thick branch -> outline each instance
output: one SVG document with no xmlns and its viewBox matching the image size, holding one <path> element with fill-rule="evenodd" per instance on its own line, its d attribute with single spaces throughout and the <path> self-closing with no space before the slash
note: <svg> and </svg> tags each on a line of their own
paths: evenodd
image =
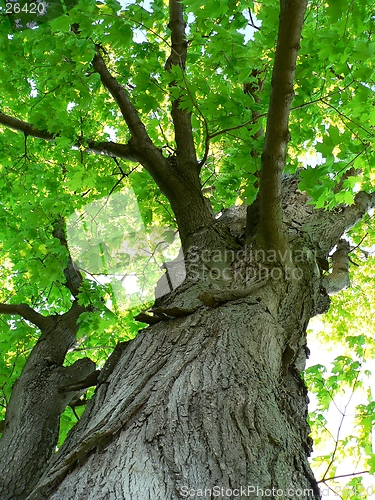
<svg viewBox="0 0 375 500">
<path fill-rule="evenodd" d="M 334 294 L 350 286 L 349 271 L 349 262 L 350 244 L 346 240 L 342 239 L 338 242 L 337 248 L 332 257 L 332 272 L 329 274 L 323 277 L 322 283 L 328 294 Z"/>
<path fill-rule="evenodd" d="M 41 139 L 49 141 L 53 141 L 58 134 L 51 134 L 50 132 L 37 129 L 32 125 L 28 123 L 15 118 L 9 116 L 1 112 L 0 113 L 0 124 L 4 125 L 17 131 L 23 132 L 26 136 L 30 136 Z"/>
<path fill-rule="evenodd" d="M 130 155 L 133 159 L 140 162 L 153 177 L 156 183 L 163 193 L 170 199 L 175 189 L 173 182 L 174 172 L 168 168 L 168 162 L 161 152 L 153 143 L 149 136 L 143 123 L 140 118 L 125 89 L 110 73 L 100 53 L 98 48 L 97 53 L 93 60 L 93 65 L 95 70 L 100 76 L 104 86 L 112 96 L 118 105 L 131 134 L 131 139 L 125 147 Z M 105 151 L 115 152 L 119 149 L 119 145 L 111 143 L 110 148 L 105 143 L 101 143 L 95 147 L 100 149 L 100 145 L 104 144 Z"/>
<path fill-rule="evenodd" d="M 168 26 L 171 31 L 171 43 L 172 47 L 171 53 L 166 62 L 165 68 L 169 72 L 173 66 L 179 65 L 184 71 L 186 62 L 187 44 L 185 33 L 186 24 L 183 19 L 183 8 L 182 3 L 175 0 L 169 0 L 169 8 L 170 20 Z"/>
<path fill-rule="evenodd" d="M 198 168 L 195 153 L 194 145 L 191 137 L 190 144 L 186 149 L 185 139 L 191 134 L 190 117 L 187 130 L 182 122 L 180 124 L 178 141 L 181 145 L 181 164 L 179 159 L 177 170 L 175 164 L 164 157 L 161 151 L 153 144 L 126 91 L 109 72 L 99 50 L 93 60 L 94 68 L 100 75 L 103 84 L 115 99 L 118 104 L 131 133 L 132 137 L 127 144 L 120 144 L 112 142 L 96 142 L 91 140 L 87 141 L 89 152 L 122 158 L 132 161 L 141 163 L 150 174 L 160 189 L 170 201 L 178 222 L 185 249 L 189 244 L 188 239 L 197 229 L 211 225 L 212 215 L 201 192 Z M 0 113 L 0 124 L 10 127 L 27 135 L 45 140 L 52 141 L 61 134 L 40 130 L 29 123 Z M 185 120 L 188 116 L 176 107 L 176 113 Z M 71 146 L 80 147 L 79 143 Z M 74 287 L 74 295 L 78 289 Z"/>
<path fill-rule="evenodd" d="M 47 326 L 48 318 L 43 316 L 28 305 L 23 303 L 19 304 L 0 304 L 0 314 L 18 315 L 29 321 L 36 326 L 41 329 L 45 328 Z"/>
<path fill-rule="evenodd" d="M 178 154 L 173 161 L 164 157 L 162 153 L 152 142 L 142 122 L 125 89 L 110 73 L 98 49 L 93 62 L 94 70 L 99 73 L 103 84 L 116 101 L 132 136 L 127 146 L 131 152 L 151 175 L 162 192 L 166 195 L 170 202 L 178 222 L 182 243 L 185 250 L 191 243 L 190 237 L 198 230 L 211 225 L 213 216 L 201 192 L 198 164 L 195 155 L 195 149 L 192 140 L 192 135 L 190 121 L 186 122 L 187 115 L 179 109 L 175 108 L 178 118 L 175 124 L 176 130 L 176 143 L 179 136 Z"/>
<path fill-rule="evenodd" d="M 180 168 L 186 171 L 192 172 L 195 182 L 199 185 L 199 177 L 196 175 L 199 171 L 199 166 L 197 161 L 191 122 L 191 113 L 180 108 L 181 102 L 179 97 L 172 102 L 172 117 L 174 125 L 175 136 L 175 140 L 177 148 L 177 163 Z M 168 26 L 171 31 L 171 53 L 167 60 L 165 67 L 167 71 L 171 70 L 172 66 L 180 66 L 183 72 L 185 69 L 187 50 L 187 42 L 185 32 L 186 25 L 183 18 L 183 6 L 181 2 L 177 0 L 170 0 L 169 4 L 170 20 Z"/>
<path fill-rule="evenodd" d="M 265 139 L 262 157 L 262 164 L 260 184 L 260 225 L 258 237 L 258 241 L 262 247 L 280 249 L 286 246 L 285 237 L 282 231 L 281 186 L 281 177 L 286 161 L 286 154 L 289 137 L 288 125 L 291 103 L 294 96 L 293 85 L 296 63 L 307 0 L 280 0 L 280 15 L 278 39 L 272 77 L 272 87 Z"/>
<path fill-rule="evenodd" d="M 139 158 L 130 144 L 122 144 L 111 142 L 101 142 L 97 143 L 91 140 L 87 140 L 88 147 L 85 151 L 97 154 L 101 154 L 113 157 L 122 158 L 135 162 L 139 162 Z M 54 141 L 60 134 L 53 134 L 47 131 L 38 129 L 31 124 L 0 112 L 0 124 L 17 131 L 22 132 L 27 136 L 37 138 L 48 141 Z M 80 144 L 74 144 L 73 147 L 80 147 Z"/>
<path fill-rule="evenodd" d="M 139 149 L 144 148 L 149 148 L 158 152 L 161 157 L 162 155 L 153 144 L 149 136 L 148 135 L 145 127 L 139 116 L 137 111 L 130 100 L 128 94 L 125 89 L 110 73 L 100 53 L 98 48 L 97 52 L 93 60 L 93 66 L 95 71 L 100 75 L 102 83 L 112 96 L 118 105 L 132 136 L 132 140 L 131 141 L 136 143 Z"/>
<path fill-rule="evenodd" d="M 181 237 L 184 242 L 184 246 L 188 245 L 187 241 L 188 235 L 193 234 L 198 228 L 211 225 L 212 218 L 204 199 L 199 184 L 198 172 L 192 176 L 188 170 L 176 169 L 153 144 L 149 138 L 143 125 L 137 117 L 137 112 L 129 101 L 130 108 L 134 110 L 135 116 L 135 122 L 139 121 L 139 127 L 135 126 L 135 131 L 140 130 L 141 137 L 131 139 L 126 145 L 112 142 L 98 142 L 87 140 L 88 152 L 126 159 L 130 161 L 141 163 L 150 174 L 160 189 L 170 201 L 178 221 Z M 0 113 L 0 123 L 33 137 L 51 141 L 60 134 L 54 135 L 48 132 L 39 130 L 29 123 Z M 102 77 L 103 83 L 108 82 L 112 85 L 114 91 L 123 89 L 109 73 L 103 60 L 98 55 L 97 63 L 103 73 Z M 125 94 L 120 91 L 119 100 Z M 146 134 L 144 138 L 146 142 L 142 142 L 142 134 Z M 79 147 L 79 143 L 71 146 Z M 191 213 L 195 216 L 190 217 Z"/>
<path fill-rule="evenodd" d="M 65 385 L 59 388 L 59 392 L 61 393 L 75 391 L 81 391 L 82 389 L 86 389 L 93 386 L 97 385 L 98 378 L 100 374 L 100 370 L 95 370 L 90 372 L 84 379 L 76 380 L 72 383 L 71 381 L 70 385 Z M 70 367 L 66 367 L 69 369 Z M 75 365 L 70 365 L 73 366 Z M 94 367 L 95 369 L 95 364 Z"/>
<path fill-rule="evenodd" d="M 322 209 L 314 211 L 309 221 L 304 225 L 303 229 L 308 233 L 310 238 L 316 243 L 323 255 L 327 255 L 342 236 L 347 231 L 357 223 L 370 209 L 375 207 L 375 192 L 369 194 L 365 192 L 358 192 L 355 197 L 354 204 L 344 207 L 340 206 L 329 211 L 325 211 Z"/>
<path fill-rule="evenodd" d="M 112 142 L 102 142 L 96 143 L 95 141 L 87 140 L 88 148 L 84 151 L 91 152 L 95 154 L 101 154 L 112 157 L 117 158 L 122 158 L 134 162 L 139 162 L 140 160 L 139 155 L 137 155 L 136 151 L 132 148 L 131 144 L 123 144 Z"/>
<path fill-rule="evenodd" d="M 48 461 L 55 452 L 57 442 L 59 434 L 59 424 L 60 416 L 64 410 L 72 401 L 81 396 L 73 388 L 70 392 L 61 390 L 63 386 L 74 387 L 76 383 L 95 373 L 95 363 L 87 358 L 79 359 L 72 365 L 65 367 L 56 364 L 43 356 L 36 354 L 37 362 L 31 367 L 26 365 L 20 377 L 13 387 L 12 396 L 7 408 L 3 437 L 0 441 L 0 495 L 2 500 L 25 499 L 48 465 Z M 55 337 L 55 341 L 58 347 L 59 338 Z M 22 435 L 22 447 L 18 437 Z M 59 334 L 64 334 L 64 328 L 62 328 Z M 38 343 L 32 351 L 38 350 Z"/>
</svg>

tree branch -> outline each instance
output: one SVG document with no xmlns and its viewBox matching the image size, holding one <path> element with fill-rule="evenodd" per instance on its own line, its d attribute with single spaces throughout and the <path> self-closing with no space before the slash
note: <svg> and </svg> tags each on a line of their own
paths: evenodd
<svg viewBox="0 0 375 500">
<path fill-rule="evenodd" d="M 123 158 L 135 162 L 139 162 L 140 160 L 131 144 L 123 144 L 111 142 L 96 142 L 92 140 L 87 140 L 88 148 L 84 151 L 96 154 L 101 154 L 113 157 Z M 53 134 L 47 131 L 38 129 L 31 124 L 0 112 L 0 124 L 17 131 L 22 132 L 27 136 L 53 142 L 60 134 L 59 133 Z M 72 146 L 75 147 L 80 147 L 79 143 Z"/>
<path fill-rule="evenodd" d="M 161 151 L 155 146 L 149 136 L 143 123 L 140 118 L 125 89 L 110 73 L 102 56 L 97 46 L 97 52 L 93 60 L 93 65 L 94 69 L 100 76 L 104 86 L 112 96 L 118 105 L 131 134 L 131 140 L 125 145 L 119 145 L 115 143 L 100 143 L 95 146 L 92 142 L 90 147 L 97 151 L 108 153 L 115 156 L 118 151 L 126 152 L 132 159 L 141 163 L 154 179 L 156 183 L 163 193 L 170 199 L 176 189 L 173 184 L 177 179 L 174 172 L 170 170 L 167 159 L 163 155 Z"/>
<path fill-rule="evenodd" d="M 177 163 L 179 167 L 185 171 L 192 172 L 194 180 L 199 184 L 199 180 L 198 176 L 193 174 L 199 173 L 200 167 L 197 160 L 191 121 L 191 112 L 187 112 L 180 107 L 181 103 L 181 98 L 179 97 L 172 102 L 172 118 L 174 126 L 175 136 L 175 140 L 177 148 Z M 169 10 L 170 20 L 168 26 L 171 31 L 171 53 L 166 62 L 165 67 L 166 71 L 171 71 L 172 66 L 180 66 L 182 73 L 185 69 L 187 50 L 187 42 L 185 32 L 186 25 L 183 18 L 183 4 L 178 0 L 169 0 Z"/>
<path fill-rule="evenodd" d="M 68 253 L 68 259 L 66 267 L 64 270 L 64 274 L 67 281 L 64 284 L 75 298 L 77 297 L 81 286 L 83 281 L 83 277 L 73 260 L 70 253 L 66 236 L 65 221 L 63 217 L 60 217 L 56 222 L 56 226 L 53 232 L 53 236 L 60 241 L 61 245 L 65 247 Z"/>
<path fill-rule="evenodd" d="M 49 141 L 54 141 L 56 136 L 59 134 L 51 134 L 50 132 L 41 130 L 36 128 L 32 125 L 28 123 L 15 118 L 9 116 L 1 112 L 0 113 L 0 124 L 4 125 L 14 130 L 23 132 L 26 136 L 30 136 L 41 139 Z"/>
<path fill-rule="evenodd" d="M 46 327 L 48 322 L 48 318 L 42 315 L 36 311 L 28 305 L 23 303 L 19 304 L 6 304 L 0 303 L 0 314 L 19 315 L 39 328 L 42 329 Z"/>
<path fill-rule="evenodd" d="M 96 142 L 91 140 L 87 140 L 88 148 L 84 150 L 87 152 L 91 152 L 95 154 L 102 154 L 111 157 L 118 158 L 122 158 L 134 162 L 140 162 L 140 157 L 131 145 L 132 144 L 123 144 L 112 142 Z"/>
<path fill-rule="evenodd" d="M 175 106 L 176 112 L 175 116 L 176 140 L 178 148 L 178 157 L 165 158 L 160 150 L 155 146 L 147 133 L 146 129 L 130 99 L 124 87 L 111 75 L 101 54 L 98 46 L 97 53 L 94 58 L 93 65 L 96 72 L 100 74 L 101 80 L 104 86 L 113 97 L 118 105 L 131 134 L 131 138 L 126 146 L 150 174 L 162 192 L 169 200 L 178 222 L 182 244 L 186 250 L 191 244 L 191 239 L 197 230 L 211 226 L 213 217 L 207 203 L 201 192 L 198 163 L 195 154 L 195 149 L 192 139 L 190 117 L 187 122 L 187 115 Z M 176 3 L 176 9 L 181 9 L 181 5 Z M 180 60 L 185 61 L 182 54 Z"/>
<path fill-rule="evenodd" d="M 265 138 L 262 156 L 262 164 L 260 180 L 260 223 L 258 237 L 258 243 L 263 247 L 275 249 L 283 249 L 286 245 L 286 240 L 282 228 L 281 187 L 281 175 L 285 166 L 287 146 L 289 139 L 288 125 L 291 103 L 294 96 L 293 86 L 296 62 L 305 12 L 307 5 L 307 0 L 280 0 L 280 16 L 278 38 L 272 77 L 272 86 Z"/>
<path fill-rule="evenodd" d="M 169 200 L 178 221 L 182 241 L 184 242 L 184 247 L 188 247 L 188 238 L 199 228 L 209 226 L 212 222 L 212 215 L 201 192 L 198 169 L 195 161 L 194 170 L 178 168 L 169 159 L 165 158 L 160 150 L 154 145 L 149 137 L 143 124 L 140 119 L 125 90 L 109 72 L 102 57 L 98 51 L 94 59 L 94 66 L 101 76 L 102 82 L 118 103 L 132 135 L 130 140 L 126 145 L 112 142 L 98 142 L 91 140 L 84 140 L 88 145 L 86 151 L 141 163 L 150 174 L 161 191 Z M 29 123 L 0 113 L 0 124 L 12 128 L 29 136 L 53 142 L 60 134 L 53 134 L 47 131 L 40 130 Z M 72 148 L 82 146 L 82 138 L 80 144 L 72 144 Z"/>
<path fill-rule="evenodd" d="M 131 134 L 131 138 L 127 144 L 120 144 L 112 142 L 96 142 L 92 140 L 87 141 L 88 147 L 87 151 L 112 157 L 117 157 L 140 163 L 151 175 L 163 194 L 167 195 L 177 219 L 184 248 L 190 245 L 190 238 L 199 228 L 208 227 L 212 224 L 212 214 L 201 192 L 198 163 L 196 159 L 189 116 L 176 107 L 177 115 L 187 121 L 181 122 L 176 118 L 178 124 L 178 142 L 181 149 L 177 165 L 169 159 L 164 157 L 162 151 L 155 146 L 147 133 L 146 129 L 130 99 L 125 89 L 110 73 L 105 63 L 98 47 L 93 62 L 94 70 L 99 73 L 103 84 L 116 101 L 127 124 Z M 0 123 L 30 136 L 45 140 L 52 141 L 61 134 L 40 130 L 26 122 L 0 113 Z M 71 290 L 74 296 L 78 292 L 78 287 L 74 286 Z M 72 144 L 72 147 L 82 147 L 82 138 L 80 144 Z"/>
<path fill-rule="evenodd" d="M 184 70 L 186 65 L 187 43 L 185 35 L 185 30 L 186 24 L 183 19 L 183 8 L 182 3 L 175 0 L 169 0 L 169 12 L 170 18 L 168 26 L 171 31 L 171 53 L 166 62 L 165 69 L 169 72 L 173 66 L 179 65 Z"/>
<path fill-rule="evenodd" d="M 354 200 L 354 204 L 345 207 L 341 206 L 335 208 L 327 212 L 322 209 L 314 211 L 309 221 L 304 226 L 304 231 L 308 232 L 309 236 L 318 246 L 323 255 L 327 255 L 337 243 L 343 234 L 356 224 L 371 208 L 375 207 L 375 192 L 369 194 L 362 191 L 356 194 Z"/>
<path fill-rule="evenodd" d="M 163 157 L 159 150 L 155 147 L 150 138 L 143 123 L 139 117 L 138 113 L 129 98 L 128 94 L 125 89 L 110 73 L 105 63 L 98 47 L 97 48 L 97 52 L 93 60 L 93 66 L 95 71 L 100 75 L 102 83 L 112 96 L 118 105 L 124 119 L 130 131 L 132 138 L 130 143 L 134 142 L 138 147 L 134 148 L 137 150 L 142 151 L 142 149 L 152 149 L 154 153 L 158 152 L 161 157 Z"/>
<path fill-rule="evenodd" d="M 332 272 L 324 276 L 322 280 L 322 284 L 329 295 L 338 293 L 340 291 L 349 287 L 350 286 L 349 269 L 349 263 L 350 243 L 342 238 L 337 244 L 337 248 L 332 257 Z"/>
<path fill-rule="evenodd" d="M 354 477 L 359 475 L 368 474 L 370 473 L 370 470 L 363 470 L 365 471 L 356 472 L 345 474 L 337 475 L 333 476 L 317 481 L 318 485 L 320 483 L 324 483 L 324 484 L 328 481 L 336 480 L 340 478 L 350 477 Z"/>
</svg>

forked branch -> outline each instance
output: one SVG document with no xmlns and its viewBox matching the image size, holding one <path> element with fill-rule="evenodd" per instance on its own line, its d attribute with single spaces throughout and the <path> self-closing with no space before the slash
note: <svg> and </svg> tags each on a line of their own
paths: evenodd
<svg viewBox="0 0 375 500">
<path fill-rule="evenodd" d="M 145 127 L 125 88 L 111 74 L 101 54 L 99 47 L 97 46 L 97 52 L 93 60 L 93 66 L 95 71 L 100 75 L 102 83 L 115 100 L 130 131 L 131 138 L 125 147 L 127 148 L 133 159 L 141 163 L 154 179 L 156 183 L 165 195 L 170 199 L 171 194 L 175 188 L 172 184 L 172 178 L 174 175 L 168 167 L 168 162 L 159 149 L 154 144 L 148 134 Z M 110 147 L 112 151 L 119 149 L 121 145 L 111 143 Z M 98 148 L 102 144 L 107 152 L 106 143 L 102 143 L 91 147 Z"/>
</svg>

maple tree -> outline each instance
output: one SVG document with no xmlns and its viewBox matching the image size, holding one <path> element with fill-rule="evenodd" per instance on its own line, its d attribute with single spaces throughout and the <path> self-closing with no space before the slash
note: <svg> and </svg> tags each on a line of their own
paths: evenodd
<svg viewBox="0 0 375 500">
<path fill-rule="evenodd" d="M 373 192 L 373 144 L 375 115 L 373 53 L 374 5 L 358 1 L 311 2 L 292 0 L 254 2 L 198 0 L 119 3 L 83 1 L 59 3 L 39 14 L 2 7 L 0 92 L 1 335 L 0 379 L 3 417 L 0 442 L 1 498 L 186 498 L 219 486 L 228 497 L 259 497 L 264 491 L 288 498 L 320 498 L 319 487 L 335 488 L 340 460 L 350 454 L 355 467 L 341 498 L 361 498 L 367 486 L 365 476 L 375 471 L 375 458 L 371 442 L 374 403 L 370 389 L 356 407 L 357 432 L 333 437 L 333 454 L 314 457 L 316 479 L 307 460 L 313 448 L 307 418 L 307 381 L 317 403 L 310 417 L 316 444 L 329 434 L 325 414 L 339 396 L 365 389 L 369 361 L 375 356 L 370 317 L 375 299 L 368 281 L 373 272 L 373 261 L 367 258 L 375 239 L 372 222 Z M 332 326 L 329 333 L 319 332 L 320 341 L 329 341 L 343 349 L 331 366 L 313 365 L 302 375 L 307 355 L 306 331 L 310 318 L 323 313 Z M 358 265 L 351 273 L 352 286 L 330 302 L 329 295 L 348 287 L 350 259 Z M 135 273 L 138 287 L 127 294 L 122 282 Z M 185 258 L 161 265 L 175 256 L 178 232 Z M 163 271 L 168 271 L 158 283 L 158 297 L 154 303 L 151 293 Z"/>
</svg>

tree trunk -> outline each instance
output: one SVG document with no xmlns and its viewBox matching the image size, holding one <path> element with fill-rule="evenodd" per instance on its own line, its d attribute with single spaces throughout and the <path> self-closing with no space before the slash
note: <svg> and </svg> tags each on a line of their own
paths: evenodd
<svg viewBox="0 0 375 500">
<path fill-rule="evenodd" d="M 305 331 L 308 320 L 316 313 L 320 295 L 320 277 L 314 262 L 306 251 L 292 274 L 285 276 L 281 268 L 268 266 L 268 281 L 245 297 L 233 292 L 229 299 L 218 300 L 219 305 L 210 308 L 197 298 L 205 283 L 186 283 L 170 298 L 165 310 L 172 311 L 170 301 L 181 304 L 185 300 L 185 316 L 163 321 L 141 331 L 134 341 L 119 346 L 101 374 L 96 394 L 81 420 L 73 430 L 28 500 L 45 499 L 138 499 L 176 499 L 203 496 L 206 489 L 216 492 L 223 488 L 228 498 L 256 498 L 262 491 L 281 493 L 289 498 L 319 498 L 318 490 L 307 461 L 312 448 L 306 419 L 308 401 L 306 388 L 300 374 L 306 358 L 306 344 Z M 209 288 L 206 293 L 215 293 Z"/>
<path fill-rule="evenodd" d="M 60 416 L 77 392 L 76 390 L 66 390 L 67 386 L 74 384 L 95 372 L 95 364 L 89 358 L 83 358 L 66 367 L 63 366 L 65 356 L 69 348 L 74 345 L 77 328 L 77 317 L 86 310 L 75 302 L 66 314 L 46 317 L 40 315 L 24 304 L 17 306 L 9 305 L 14 309 L 24 310 L 24 316 L 39 326 L 42 332 L 26 363 L 21 375 L 12 388 L 12 396 L 8 405 L 3 433 L 0 443 L 0 500 L 23 500 L 38 481 L 56 448 L 59 434 Z"/>
<path fill-rule="evenodd" d="M 244 247 L 246 210 L 236 207 L 226 210 L 210 229 L 193 238 L 202 245 L 191 249 L 185 260 L 187 279 L 178 288 L 157 300 L 153 309 L 142 317 L 154 325 L 141 331 L 134 341 L 118 344 L 98 377 L 92 362 L 86 358 L 66 367 L 61 366 L 67 350 L 74 341 L 79 314 L 86 309 L 75 301 L 67 314 L 45 317 L 24 304 L 0 304 L 0 313 L 20 315 L 40 328 L 42 333 L 13 389 L 6 416 L 4 433 L 0 443 L 0 500 L 78 499 L 173 499 L 219 495 L 229 498 L 253 498 L 276 495 L 291 498 L 319 498 L 319 492 L 307 461 L 311 448 L 307 422 L 307 392 L 301 376 L 306 357 L 306 328 L 310 318 L 329 309 L 329 298 L 326 291 L 342 282 L 347 287 L 347 244 L 341 241 L 333 258 L 332 272 L 322 275 L 318 263 L 324 260 L 343 234 L 375 204 L 375 195 L 357 194 L 353 205 L 328 211 L 312 209 L 305 194 L 297 190 L 298 176 L 285 176 L 283 183 L 284 232 L 287 236 L 288 254 L 256 247 L 257 210 L 253 213 L 254 223 L 247 232 L 247 242 Z M 87 375 L 95 375 L 96 391 L 85 412 L 57 454 L 53 454 L 57 438 L 59 416 L 78 387 L 87 387 Z"/>
</svg>

